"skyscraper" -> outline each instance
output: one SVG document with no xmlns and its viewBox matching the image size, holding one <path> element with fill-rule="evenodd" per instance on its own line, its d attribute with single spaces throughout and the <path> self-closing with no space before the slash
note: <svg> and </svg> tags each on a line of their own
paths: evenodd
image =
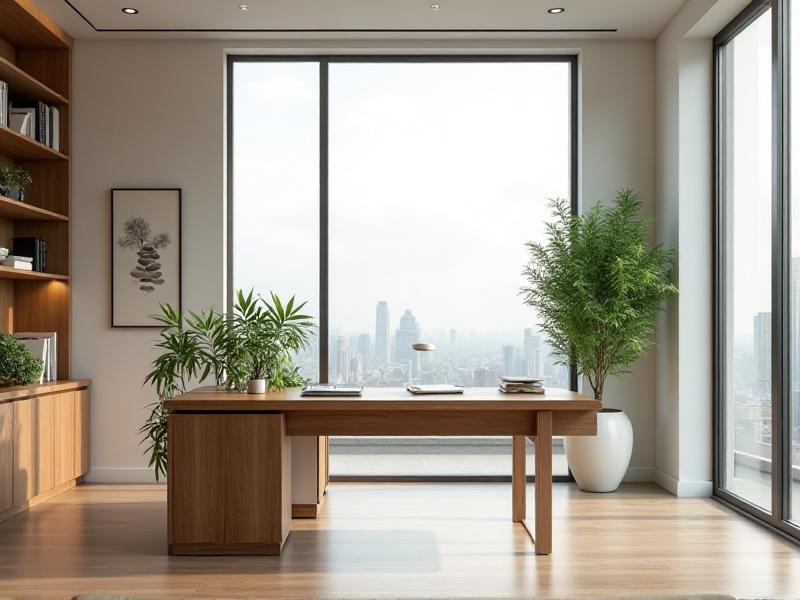
<svg viewBox="0 0 800 600">
<path fill-rule="evenodd" d="M 376 308 L 375 343 L 375 356 L 378 363 L 388 363 L 390 360 L 390 321 L 388 305 L 386 301 L 378 301 Z"/>
<path fill-rule="evenodd" d="M 763 394 L 768 394 L 771 387 L 771 313 L 767 312 L 759 312 L 754 317 L 754 355 L 756 367 L 756 378 L 758 386 L 758 391 Z"/>
<path fill-rule="evenodd" d="M 348 339 L 343 336 L 336 337 L 335 354 L 335 365 L 336 383 L 348 383 L 350 376 L 350 360 L 348 343 Z"/>
<path fill-rule="evenodd" d="M 400 363 L 405 362 L 409 362 L 411 366 L 410 374 L 413 378 L 419 374 L 419 353 L 411 349 L 411 345 L 420 341 L 420 331 L 418 323 L 410 310 L 406 310 L 400 319 L 400 323 L 395 335 L 395 361 Z"/>
<path fill-rule="evenodd" d="M 369 354 L 370 348 L 370 338 L 369 334 L 363 333 L 358 335 L 357 342 L 357 347 L 359 355 L 366 358 Z"/>
<path fill-rule="evenodd" d="M 516 347 L 509 345 L 504 345 L 502 348 L 502 355 L 503 375 L 509 376 L 516 375 Z"/>
<path fill-rule="evenodd" d="M 541 340 L 539 336 L 534 334 L 532 328 L 526 328 L 524 331 L 523 356 L 524 371 L 522 374 L 528 376 L 543 376 L 543 364 L 541 346 Z"/>
</svg>

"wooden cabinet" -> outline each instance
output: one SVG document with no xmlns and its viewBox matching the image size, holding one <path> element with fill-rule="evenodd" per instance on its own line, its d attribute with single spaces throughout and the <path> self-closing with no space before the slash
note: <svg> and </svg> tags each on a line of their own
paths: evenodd
<svg viewBox="0 0 800 600">
<path fill-rule="evenodd" d="M 291 510 L 291 446 L 286 435 L 285 417 L 281 414 L 170 414 L 168 427 L 169 447 L 168 493 L 169 499 L 168 528 L 170 554 L 280 554 L 290 528 Z"/>
<path fill-rule="evenodd" d="M 75 478 L 75 460 L 76 450 L 75 423 L 76 411 L 73 391 L 53 396 L 54 405 L 54 485 L 58 486 Z"/>
<path fill-rule="evenodd" d="M 37 475 L 35 471 L 36 455 L 34 448 L 34 441 L 36 433 L 35 417 L 38 398 L 31 398 L 12 402 L 13 415 L 13 505 L 20 505 L 36 495 Z"/>
<path fill-rule="evenodd" d="M 13 448 L 14 444 L 13 435 L 13 405 L 9 403 L 7 404 L 0 404 L 0 514 L 13 506 Z"/>
<path fill-rule="evenodd" d="M 89 441 L 88 419 L 89 411 L 89 394 L 87 381 L 57 382 L 35 386 L 0 389 L 0 521 L 67 488 L 88 471 Z M 27 397 L 31 393 L 39 394 Z"/>
<path fill-rule="evenodd" d="M 55 486 L 54 468 L 55 452 L 55 409 L 57 396 L 48 395 L 34 399 L 34 427 L 33 448 L 35 483 L 34 495 L 42 494 Z"/>
<path fill-rule="evenodd" d="M 74 436 L 76 443 L 74 457 L 75 462 L 74 469 L 75 477 L 81 477 L 89 472 L 90 464 L 89 452 L 90 442 L 90 419 L 89 392 L 87 388 L 74 392 L 75 412 L 75 432 Z"/>
</svg>

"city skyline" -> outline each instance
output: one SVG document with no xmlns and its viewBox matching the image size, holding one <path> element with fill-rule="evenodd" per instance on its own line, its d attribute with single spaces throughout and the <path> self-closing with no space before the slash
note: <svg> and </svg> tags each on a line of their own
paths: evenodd
<svg viewBox="0 0 800 600">
<path fill-rule="evenodd" d="M 568 387 L 568 368 L 556 364 L 545 341 L 532 327 L 520 328 L 512 341 L 495 333 L 479 336 L 460 336 L 457 328 L 439 329 L 435 335 L 424 330 L 412 309 L 405 308 L 393 327 L 389 319 L 388 335 L 383 338 L 391 308 L 385 300 L 376 303 L 375 324 L 370 332 L 352 330 L 344 333 L 340 330 L 330 333 L 328 342 L 329 354 L 329 382 L 334 383 L 379 386 L 401 386 L 411 383 L 450 383 L 467 386 L 494 386 L 501 375 L 541 376 L 550 387 Z M 318 357 L 318 342 L 310 351 L 298 357 L 298 363 L 306 376 L 316 379 L 310 373 L 316 373 Z M 420 352 L 412 350 L 411 345 L 420 341 L 436 343 L 437 349 L 432 352 Z M 387 344 L 390 349 L 387 357 L 385 352 Z"/>
</svg>

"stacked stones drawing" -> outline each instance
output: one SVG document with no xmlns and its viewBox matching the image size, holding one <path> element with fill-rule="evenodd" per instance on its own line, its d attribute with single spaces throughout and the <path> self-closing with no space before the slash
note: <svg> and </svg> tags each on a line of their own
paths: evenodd
<svg viewBox="0 0 800 600">
<path fill-rule="evenodd" d="M 154 291 L 165 282 L 163 269 L 160 260 L 159 250 L 166 247 L 172 242 L 168 233 L 160 233 L 153 236 L 150 224 L 143 217 L 132 217 L 125 221 L 123 228 L 124 235 L 119 238 L 118 245 L 122 248 L 133 250 L 138 257 L 136 266 L 129 272 L 139 290 L 144 293 L 150 293 Z"/>
</svg>

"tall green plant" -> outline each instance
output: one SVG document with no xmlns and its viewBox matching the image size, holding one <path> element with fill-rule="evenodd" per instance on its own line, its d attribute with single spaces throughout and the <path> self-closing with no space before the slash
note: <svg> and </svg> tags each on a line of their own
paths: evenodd
<svg viewBox="0 0 800 600">
<path fill-rule="evenodd" d="M 155 388 L 158 400 L 147 407 L 151 410 L 140 432 L 158 481 L 167 474 L 167 418 L 163 403 L 212 377 L 217 386 L 243 391 L 249 378 L 266 378 L 269 389 L 281 389 L 305 384 L 305 380 L 293 363 L 294 352 L 306 348 L 314 327 L 311 318 L 301 312 L 306 303 L 297 304 L 293 296 L 286 305 L 272 292 L 270 302 L 255 295 L 252 289 L 247 295 L 240 289 L 237 293 L 231 316 L 227 317 L 213 310 L 196 313 L 189 312 L 185 319 L 170 305 L 161 305 L 161 314 L 152 317 L 162 328 L 155 347 L 160 351 L 144 381 Z"/>
<path fill-rule="evenodd" d="M 596 399 L 602 400 L 607 376 L 620 376 L 629 372 L 629 366 L 651 346 L 657 315 L 665 300 L 678 292 L 670 280 L 674 252 L 659 247 L 648 247 L 647 236 L 651 220 L 637 217 L 641 202 L 633 190 L 621 190 L 612 206 L 597 204 L 584 214 L 573 215 L 566 200 L 551 200 L 554 220 L 546 226 L 546 243 L 529 242 L 530 261 L 523 271 L 528 283 L 522 291 L 526 303 L 534 308 L 540 317 L 541 330 L 547 337 L 559 364 L 576 366 L 578 373 L 587 376 Z"/>
</svg>

